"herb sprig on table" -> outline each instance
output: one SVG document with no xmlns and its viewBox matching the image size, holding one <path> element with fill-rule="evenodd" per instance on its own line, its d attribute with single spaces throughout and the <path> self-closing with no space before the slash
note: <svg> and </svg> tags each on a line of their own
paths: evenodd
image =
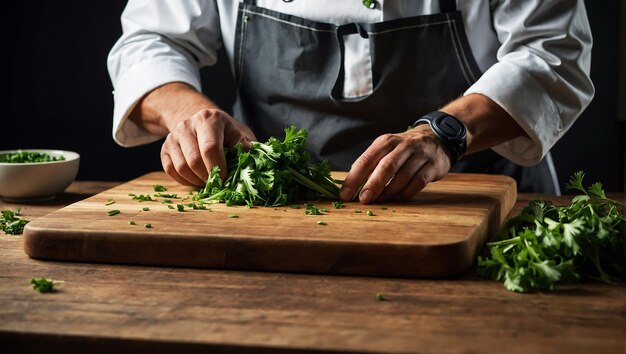
<svg viewBox="0 0 626 354">
<path fill-rule="evenodd" d="M 34 277 L 35 278 L 31 278 L 30 282 L 33 286 L 33 289 L 38 291 L 41 293 L 47 293 L 55 291 L 54 288 L 55 285 L 63 284 L 65 282 L 63 281 L 56 281 L 54 280 L 41 277 L 40 278 Z"/>
<path fill-rule="evenodd" d="M 7 234 L 16 235 L 22 234 L 25 226 L 29 221 L 18 217 L 20 209 L 14 211 L 6 209 L 8 210 L 2 210 L 0 216 L 0 230 Z"/>
<path fill-rule="evenodd" d="M 625 276 L 624 257 L 626 219 L 623 212 L 624 205 L 606 196 L 601 183 L 595 183 L 585 188 L 583 184 L 584 172 L 576 172 L 567 185 L 567 189 L 579 192 L 573 199 L 570 206 L 557 206 L 548 201 L 536 200 L 523 209 L 520 215 L 508 221 L 497 240 L 486 244 L 490 250 L 490 256 L 485 258 L 478 256 L 478 270 L 480 275 L 502 281 L 508 290 L 520 292 L 528 292 L 534 289 L 551 290 L 557 282 L 572 282 L 582 278 L 596 279 L 608 283 L 615 283 Z"/>
<path fill-rule="evenodd" d="M 273 137 L 268 139 L 265 143 L 255 142 L 247 152 L 242 145 L 237 145 L 227 151 L 227 165 L 229 173 L 225 181 L 221 180 L 219 167 L 213 168 L 204 188 L 194 195 L 193 199 L 205 203 L 225 202 L 227 205 L 274 206 L 286 205 L 295 200 L 310 200 L 322 197 L 333 199 L 338 199 L 339 189 L 330 175 L 330 167 L 326 161 L 316 164 L 310 163 L 310 155 L 306 151 L 307 131 L 303 129 L 298 130 L 293 126 L 285 129 L 285 140 L 280 141 Z"/>
</svg>

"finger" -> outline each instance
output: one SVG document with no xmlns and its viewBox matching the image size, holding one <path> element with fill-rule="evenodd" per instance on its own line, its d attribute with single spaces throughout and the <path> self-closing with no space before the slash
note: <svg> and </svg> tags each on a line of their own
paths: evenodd
<svg viewBox="0 0 626 354">
<path fill-rule="evenodd" d="M 429 183 L 434 180 L 435 173 L 434 169 L 435 167 L 430 161 L 421 167 L 402 191 L 396 195 L 395 200 L 398 201 L 409 201 Z"/>
<path fill-rule="evenodd" d="M 254 134 L 249 128 L 242 124 L 236 121 L 232 118 L 228 117 L 230 119 L 226 119 L 224 131 L 224 146 L 231 147 L 241 143 L 245 150 L 247 150 L 251 147 L 253 141 L 256 141 L 256 138 Z"/>
<path fill-rule="evenodd" d="M 396 146 L 394 150 L 381 159 L 361 191 L 359 198 L 360 202 L 366 204 L 373 202 L 380 196 L 387 184 L 401 168 L 413 153 L 413 149 L 407 144 L 402 143 Z"/>
<path fill-rule="evenodd" d="M 180 145 L 173 143 L 168 150 L 167 153 L 170 157 L 175 170 L 186 182 L 182 184 L 200 186 L 204 185 L 204 183 L 191 169 L 188 165 L 185 157 L 181 149 Z"/>
<path fill-rule="evenodd" d="M 199 180 L 206 181 L 208 177 L 208 171 L 198 144 L 198 139 L 194 130 L 182 136 L 178 139 L 181 150 L 187 164 L 192 172 Z"/>
<path fill-rule="evenodd" d="M 201 126 L 196 132 L 199 149 L 204 166 L 209 173 L 217 165 L 220 169 L 220 175 L 222 179 L 226 178 L 228 172 L 224 150 L 224 143 L 225 127 L 224 118 L 220 117 L 218 113 L 214 113 L 213 116 L 204 119 Z"/>
<path fill-rule="evenodd" d="M 427 159 L 418 157 L 416 154 L 413 154 L 393 177 L 393 178 L 384 189 L 377 201 L 382 202 L 391 200 L 406 187 L 407 187 L 419 169 L 427 163 Z"/>
<path fill-rule="evenodd" d="M 175 168 L 170 156 L 167 154 L 162 154 L 161 157 L 162 165 L 164 169 L 165 172 L 173 179 L 180 184 L 185 185 L 190 185 L 190 183 L 178 174 Z"/>
<path fill-rule="evenodd" d="M 354 197 L 357 190 L 367 179 L 369 175 L 373 172 L 381 159 L 394 149 L 397 144 L 397 138 L 390 134 L 385 134 L 376 139 L 360 157 L 353 163 L 349 172 L 344 181 L 340 194 L 341 199 L 345 201 L 351 201 Z"/>
</svg>

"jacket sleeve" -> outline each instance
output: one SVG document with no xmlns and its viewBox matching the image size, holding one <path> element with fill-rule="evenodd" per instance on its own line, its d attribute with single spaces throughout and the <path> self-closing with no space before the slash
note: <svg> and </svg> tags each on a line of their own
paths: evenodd
<svg viewBox="0 0 626 354">
<path fill-rule="evenodd" d="M 179 1 L 161 0 L 130 0 L 121 17 L 123 33 L 110 52 L 108 58 L 108 68 L 114 89 L 113 139 L 122 146 L 134 146 L 155 141 L 162 137 L 151 134 L 127 118 L 129 114 L 140 99 L 155 88 L 171 82 L 183 82 L 201 90 L 199 67 L 215 64 L 218 50 L 221 44 L 221 37 L 218 12 L 214 1 L 192 0 Z"/>
<path fill-rule="evenodd" d="M 520 165 L 529 166 L 538 163 L 556 142 L 561 138 L 591 101 L 594 94 L 594 87 L 589 77 L 592 41 L 591 32 L 583 0 L 556 0 L 552 1 L 534 0 L 500 0 L 491 3 L 494 28 L 501 44 L 497 52 L 497 62 L 487 70 L 464 94 L 478 93 L 487 96 L 508 112 L 525 131 L 528 136 L 515 139 L 494 147 L 494 151 Z"/>
</svg>

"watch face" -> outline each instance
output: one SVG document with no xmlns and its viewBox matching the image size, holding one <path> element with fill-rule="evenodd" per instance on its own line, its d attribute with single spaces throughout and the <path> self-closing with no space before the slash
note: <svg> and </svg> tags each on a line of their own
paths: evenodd
<svg viewBox="0 0 626 354">
<path fill-rule="evenodd" d="M 460 122 L 454 118 L 447 115 L 440 118 L 438 123 L 438 127 L 442 130 L 443 133 L 450 137 L 453 137 L 458 135 L 462 132 L 463 128 Z"/>
</svg>

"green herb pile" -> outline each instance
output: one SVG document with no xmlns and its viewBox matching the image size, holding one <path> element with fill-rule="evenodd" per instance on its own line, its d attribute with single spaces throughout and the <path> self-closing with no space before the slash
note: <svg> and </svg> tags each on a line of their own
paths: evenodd
<svg viewBox="0 0 626 354">
<path fill-rule="evenodd" d="M 536 289 L 541 290 L 551 290 L 556 282 L 572 282 L 581 279 L 594 279 L 610 283 L 615 283 L 623 279 L 625 274 L 625 235 L 626 219 L 623 213 L 624 205 L 606 197 L 601 183 L 594 183 L 586 189 L 583 185 L 584 172 L 578 172 L 571 178 L 566 187 L 581 193 L 573 198 L 570 206 L 556 206 L 547 201 L 536 200 L 529 203 L 518 216 L 508 221 L 500 235 L 498 241 L 487 243 L 491 254 L 488 258 L 478 257 L 478 270 L 480 275 L 503 281 L 506 288 L 511 291 L 526 292 Z"/>
<path fill-rule="evenodd" d="M 22 234 L 24 227 L 29 221 L 18 217 L 20 209 L 14 211 L 6 209 L 8 210 L 2 210 L 0 216 L 0 230 L 7 234 L 16 235 Z"/>
<path fill-rule="evenodd" d="M 193 196 L 195 200 L 207 203 L 224 202 L 228 205 L 269 206 L 276 206 L 285 205 L 296 200 L 311 200 L 323 197 L 333 199 L 338 199 L 339 189 L 330 176 L 330 169 L 326 160 L 318 164 L 310 164 L 310 155 L 306 151 L 307 131 L 303 129 L 298 130 L 293 126 L 285 129 L 285 137 L 282 142 L 272 137 L 264 143 L 255 142 L 247 152 L 240 144 L 226 152 L 228 175 L 223 183 L 221 179 L 219 167 L 213 167 L 205 187 Z"/>
<path fill-rule="evenodd" d="M 22 151 L 18 150 L 17 152 L 0 155 L 0 163 L 36 163 L 47 162 L 62 161 L 66 159 L 61 155 L 57 156 L 53 156 L 49 154 L 45 153 L 32 152 Z"/>
</svg>

